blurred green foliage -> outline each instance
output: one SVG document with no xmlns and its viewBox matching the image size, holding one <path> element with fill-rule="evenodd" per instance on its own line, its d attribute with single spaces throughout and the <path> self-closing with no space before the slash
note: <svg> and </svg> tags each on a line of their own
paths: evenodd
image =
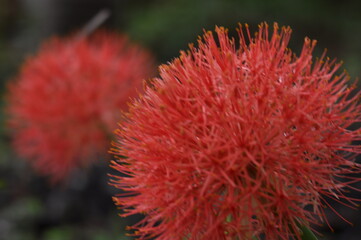
<svg viewBox="0 0 361 240">
<path fill-rule="evenodd" d="M 228 27 L 233 33 L 238 23 L 248 23 L 254 31 L 260 22 L 266 21 L 270 24 L 277 22 L 281 25 L 289 25 L 294 31 L 290 45 L 296 52 L 301 49 L 304 36 L 319 40 L 317 51 L 319 55 L 325 48 L 329 49 L 328 54 L 332 57 L 336 56 L 345 61 L 345 66 L 352 76 L 360 74 L 361 56 L 361 29 L 361 1 L 337 1 L 315 0 L 296 1 L 274 0 L 200 0 L 196 1 L 188 0 L 176 0 L 171 1 L 155 0 L 151 1 L 132 2 L 125 6 L 126 10 L 116 25 L 120 26 L 136 40 L 153 49 L 162 63 L 178 56 L 179 49 L 187 49 L 187 43 L 196 42 L 197 36 L 202 34 L 203 29 L 213 30 L 215 25 Z"/>
</svg>

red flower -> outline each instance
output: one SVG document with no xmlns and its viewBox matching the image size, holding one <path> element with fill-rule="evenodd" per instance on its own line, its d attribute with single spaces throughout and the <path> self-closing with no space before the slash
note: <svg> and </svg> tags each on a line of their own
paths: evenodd
<svg viewBox="0 0 361 240">
<path fill-rule="evenodd" d="M 112 184 L 127 192 L 114 197 L 116 204 L 124 208 L 124 216 L 139 213 L 146 214 L 145 220 L 134 226 L 136 235 L 143 239 L 156 236 L 160 239 L 247 239 L 264 235 L 268 239 L 299 239 L 301 235 L 299 226 L 325 220 L 323 207 L 328 205 L 322 196 L 352 201 L 343 195 L 342 190 L 350 184 L 338 181 L 338 177 L 361 170 L 352 160 L 361 147 L 351 145 L 351 141 L 360 139 L 358 131 L 347 130 L 350 125 L 360 120 L 359 93 L 355 94 L 346 84 L 349 78 L 345 73 L 334 75 L 341 65 L 323 56 L 318 60 L 311 59 L 315 43 L 306 38 L 301 54 L 298 58 L 287 47 L 291 32 L 290 27 L 279 29 L 275 23 L 273 34 L 269 34 L 267 23 L 262 25 L 253 39 L 246 26 L 246 34 L 239 29 L 240 47 L 229 37 L 225 28 L 216 28 L 218 42 L 209 31 L 198 42 L 198 48 L 191 46 L 189 52 L 181 52 L 181 57 L 168 64 L 160 67 L 160 78 L 155 79 L 142 97 L 133 101 L 127 120 L 121 124 L 117 133 L 119 140 L 112 151 L 116 155 L 128 157 L 112 162 L 112 167 L 121 172 L 123 176 L 113 176 Z"/>
<path fill-rule="evenodd" d="M 8 113 L 11 115 L 10 126 L 14 131 L 14 145 L 19 154 L 25 158 L 30 160 L 41 174 L 50 175 L 53 180 L 59 180 L 66 176 L 72 169 L 78 166 L 87 164 L 90 159 L 94 160 L 96 154 L 105 153 L 110 134 L 115 128 L 120 115 L 120 109 L 125 109 L 128 98 L 136 96 L 144 78 L 150 77 L 153 71 L 150 55 L 142 49 L 129 43 L 125 36 L 102 32 L 96 34 L 90 38 L 80 38 L 76 36 L 65 38 L 55 38 L 45 43 L 37 54 L 26 61 L 16 81 L 10 85 Z"/>
</svg>

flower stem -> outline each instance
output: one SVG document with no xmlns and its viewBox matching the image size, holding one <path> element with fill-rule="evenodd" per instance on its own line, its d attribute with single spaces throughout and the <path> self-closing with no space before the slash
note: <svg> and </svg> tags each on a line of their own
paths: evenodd
<svg viewBox="0 0 361 240">
<path fill-rule="evenodd" d="M 302 234 L 301 236 L 302 240 L 317 240 L 317 238 L 313 232 L 307 227 L 303 225 L 301 227 L 300 225 L 301 232 L 302 230 Z"/>
</svg>

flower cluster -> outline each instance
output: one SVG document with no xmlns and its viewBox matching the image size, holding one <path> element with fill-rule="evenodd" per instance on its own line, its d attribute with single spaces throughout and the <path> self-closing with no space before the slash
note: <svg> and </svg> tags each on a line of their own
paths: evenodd
<svg viewBox="0 0 361 240">
<path fill-rule="evenodd" d="M 352 141 L 360 139 L 360 132 L 349 127 L 360 120 L 359 94 L 346 84 L 349 78 L 345 72 L 336 75 L 341 64 L 322 55 L 318 60 L 311 57 L 316 42 L 306 38 L 301 52 L 298 57 L 287 47 L 291 33 L 290 27 L 279 28 L 276 23 L 270 34 L 268 24 L 261 24 L 255 36 L 251 36 L 248 25 L 245 30 L 239 29 L 239 43 L 228 36 L 227 29 L 216 27 L 216 36 L 211 32 L 207 32 L 198 41 L 198 48 L 191 45 L 189 51 L 181 53 L 180 57 L 168 64 L 160 67 L 160 77 L 154 79 L 141 97 L 132 101 L 129 113 L 117 132 L 118 140 L 111 151 L 119 157 L 110 165 L 122 174 L 112 177 L 111 184 L 126 192 L 114 197 L 115 203 L 124 209 L 123 216 L 140 213 L 146 215 L 144 219 L 132 227 L 141 239 L 156 237 L 163 240 L 174 239 L 250 239 L 264 236 L 268 239 L 301 239 L 301 226 L 326 220 L 323 207 L 327 206 L 324 196 L 337 200 L 353 201 L 343 194 L 343 189 L 356 179 L 351 178 L 349 182 L 341 182 L 339 177 L 360 171 L 360 167 L 352 159 L 361 150 L 361 146 L 351 145 Z"/>
<path fill-rule="evenodd" d="M 71 37 L 63 38 L 53 38 L 44 44 L 36 55 L 28 59 L 23 66 L 19 75 L 9 86 L 8 105 L 8 112 L 10 116 L 9 125 L 14 133 L 14 146 L 19 154 L 30 161 L 41 174 L 48 175 L 54 180 L 60 180 L 70 173 L 72 169 L 95 159 L 95 155 L 106 150 L 111 132 L 116 128 L 116 123 L 119 119 L 121 109 L 126 109 L 129 97 L 135 97 L 142 88 L 142 81 L 152 76 L 154 70 L 150 54 L 136 45 L 130 44 L 126 37 L 117 34 L 103 31 L 97 33 L 87 38 L 76 35 Z"/>
</svg>

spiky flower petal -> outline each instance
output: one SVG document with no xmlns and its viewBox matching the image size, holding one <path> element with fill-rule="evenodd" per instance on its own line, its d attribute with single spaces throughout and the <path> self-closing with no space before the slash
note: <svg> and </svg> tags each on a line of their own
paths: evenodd
<svg viewBox="0 0 361 240">
<path fill-rule="evenodd" d="M 95 154 L 106 151 L 110 134 L 116 127 L 116 122 L 119 121 L 120 109 L 126 109 L 128 98 L 137 96 L 137 90 L 141 89 L 143 79 L 151 77 L 153 70 L 151 58 L 147 52 L 137 46 L 130 44 L 126 37 L 114 33 L 104 32 L 99 32 L 88 38 L 82 38 L 75 36 L 64 38 L 55 38 L 46 42 L 35 56 L 29 58 L 24 64 L 18 77 L 10 84 L 8 98 L 8 112 L 10 116 L 9 126 L 14 131 L 14 145 L 17 152 L 24 158 L 30 161 L 41 174 L 48 175 L 54 180 L 59 180 L 66 176 L 72 169 L 95 159 Z"/>
<path fill-rule="evenodd" d="M 346 86 L 349 79 L 346 73 L 336 74 L 340 64 L 323 56 L 317 60 L 311 56 L 316 42 L 306 38 L 301 53 L 297 58 L 287 47 L 291 32 L 290 27 L 283 27 L 280 31 L 276 23 L 272 35 L 266 24 L 261 24 L 255 38 L 251 36 L 247 25 L 245 33 L 242 29 L 238 31 L 240 38 L 239 45 L 229 37 L 225 28 L 216 28 L 216 37 L 209 31 L 198 42 L 198 47 L 190 46 L 189 52 L 182 52 L 179 58 L 160 68 L 160 78 L 155 78 L 143 96 L 133 102 L 127 120 L 121 124 L 117 134 L 119 139 L 112 150 L 114 154 L 127 157 L 117 159 L 111 165 L 123 175 L 113 176 L 112 183 L 127 193 L 114 197 L 116 204 L 124 208 L 124 216 L 139 213 L 146 213 L 145 219 L 134 227 L 137 235 L 142 239 L 155 236 L 162 240 L 177 239 L 248 239 L 264 235 L 268 239 L 279 239 L 300 238 L 300 225 L 307 225 L 311 222 L 325 221 L 323 207 L 326 203 L 322 197 L 352 201 L 344 196 L 342 190 L 350 183 L 338 181 L 340 176 L 360 171 L 360 166 L 353 163 L 353 157 L 360 152 L 360 146 L 351 145 L 352 141 L 360 139 L 360 132 L 348 129 L 354 123 L 360 121 L 359 93 L 354 94 L 353 87 Z"/>
</svg>

